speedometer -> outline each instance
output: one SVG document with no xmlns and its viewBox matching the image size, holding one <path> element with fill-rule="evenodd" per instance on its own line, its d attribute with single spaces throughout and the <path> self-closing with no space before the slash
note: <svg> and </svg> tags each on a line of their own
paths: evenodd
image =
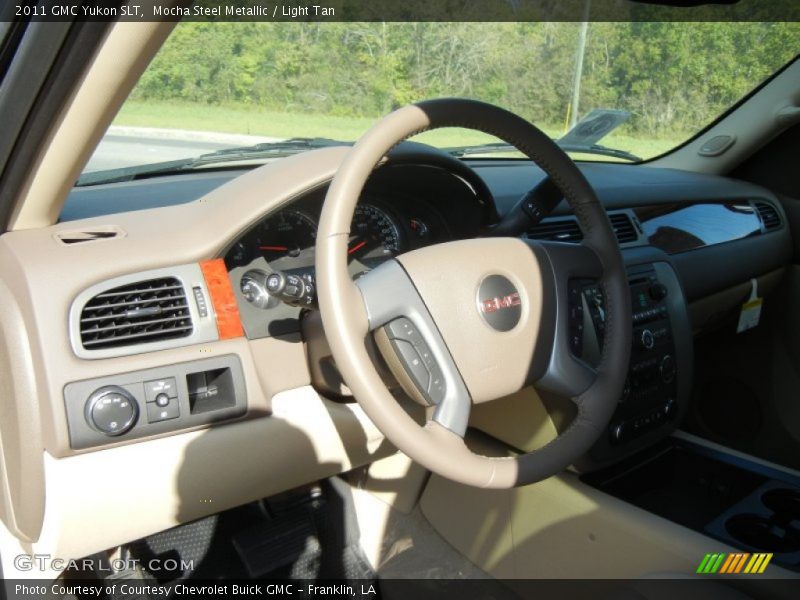
<svg viewBox="0 0 800 600">
<path fill-rule="evenodd" d="M 389 258 L 399 253 L 402 248 L 402 238 L 400 230 L 396 223 L 383 209 L 371 204 L 359 204 L 356 209 L 351 227 L 348 249 L 348 253 L 352 258 L 356 258 L 361 261 L 371 261 Z"/>
<path fill-rule="evenodd" d="M 295 259 L 307 255 L 313 259 L 313 251 L 316 239 L 317 224 L 311 218 L 302 212 L 290 210 L 281 212 L 265 220 L 260 226 L 253 241 L 254 251 L 261 254 L 269 263 L 287 258 Z"/>
</svg>

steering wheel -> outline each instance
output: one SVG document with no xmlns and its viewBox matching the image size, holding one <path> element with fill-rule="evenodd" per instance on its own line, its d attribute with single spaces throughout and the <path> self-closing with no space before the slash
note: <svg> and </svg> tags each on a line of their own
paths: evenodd
<svg viewBox="0 0 800 600">
<path fill-rule="evenodd" d="M 331 183 L 324 202 L 316 243 L 316 271 L 319 306 L 324 329 L 337 367 L 365 413 L 397 448 L 434 473 L 461 483 L 486 488 L 508 488 L 538 481 L 560 472 L 585 453 L 606 429 L 624 385 L 631 343 L 631 310 L 625 268 L 613 230 L 595 193 L 575 164 L 552 140 L 525 119 L 493 105 L 466 99 L 439 99 L 405 106 L 377 122 L 349 151 Z M 585 236 L 580 244 L 536 241 L 512 237 L 479 238 L 442 243 L 402 254 L 353 281 L 347 269 L 347 243 L 354 210 L 369 175 L 392 147 L 414 134 L 442 127 L 461 127 L 483 131 L 510 143 L 539 165 L 568 200 Z M 464 440 L 472 404 L 500 398 L 530 385 L 570 398 L 577 408 L 575 419 L 552 442 L 532 452 L 504 458 L 482 456 L 471 451 Z M 602 286 L 606 304 L 605 334 L 599 364 L 593 368 L 570 350 L 570 310 L 580 301 L 579 280 L 595 280 Z M 365 340 L 374 331 L 392 352 L 386 362 L 396 362 L 416 388 L 415 398 L 431 407 L 427 423 L 422 427 L 396 402 L 369 356 Z"/>
</svg>

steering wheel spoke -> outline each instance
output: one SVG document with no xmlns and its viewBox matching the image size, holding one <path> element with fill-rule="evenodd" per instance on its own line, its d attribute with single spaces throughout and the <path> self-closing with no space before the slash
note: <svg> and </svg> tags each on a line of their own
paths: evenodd
<svg viewBox="0 0 800 600">
<path fill-rule="evenodd" d="M 597 377 L 597 370 L 580 358 L 583 333 L 581 282 L 598 281 L 603 274 L 602 264 L 594 250 L 583 244 L 556 242 L 542 242 L 529 240 L 532 249 L 549 268 L 550 284 L 549 305 L 553 316 L 552 347 L 548 361 L 543 373 L 536 383 L 537 387 L 575 400 L 593 384 Z"/>
<path fill-rule="evenodd" d="M 360 292 L 365 306 L 369 322 L 369 330 L 381 336 L 383 342 L 381 346 L 390 368 L 398 377 L 412 395 L 426 404 L 434 407 L 433 420 L 461 437 L 466 433 L 471 405 L 471 398 L 455 363 L 432 317 L 419 293 L 403 268 L 396 260 L 390 260 L 358 279 L 356 285 Z"/>
</svg>

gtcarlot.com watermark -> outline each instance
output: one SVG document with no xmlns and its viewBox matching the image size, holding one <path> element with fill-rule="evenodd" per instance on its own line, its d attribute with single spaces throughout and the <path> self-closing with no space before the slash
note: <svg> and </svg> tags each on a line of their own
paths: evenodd
<svg viewBox="0 0 800 600">
<path fill-rule="evenodd" d="M 144 561 L 134 558 L 100 560 L 94 556 L 80 559 L 66 559 L 53 556 L 49 554 L 22 554 L 14 557 L 14 565 L 17 570 L 22 572 L 39 571 L 58 571 L 69 570 L 90 571 L 100 574 L 105 573 L 114 573 L 127 570 L 145 570 L 151 573 L 194 570 L 194 561 L 170 558 L 154 558 Z"/>
</svg>

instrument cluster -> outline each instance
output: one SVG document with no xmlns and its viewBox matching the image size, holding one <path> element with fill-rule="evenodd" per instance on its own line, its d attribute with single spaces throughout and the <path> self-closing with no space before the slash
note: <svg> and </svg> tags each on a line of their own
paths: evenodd
<svg viewBox="0 0 800 600">
<path fill-rule="evenodd" d="M 316 202 L 305 201 L 296 203 L 269 215 L 240 237 L 230 248 L 224 258 L 228 269 L 238 282 L 239 295 L 251 306 L 258 309 L 270 309 L 281 303 L 299 307 L 311 307 L 315 304 L 314 275 L 315 247 L 321 205 Z M 412 202 L 399 205 L 377 198 L 365 198 L 356 208 L 350 230 L 347 251 L 350 270 L 355 277 L 402 253 L 430 244 L 453 239 L 453 235 L 436 208 L 423 203 Z"/>
<path fill-rule="evenodd" d="M 401 253 L 439 241 L 450 239 L 449 232 L 442 219 L 433 213 L 430 209 L 409 214 L 375 201 L 364 201 L 357 206 L 352 223 L 347 251 L 350 262 L 357 262 L 369 269 Z M 269 216 L 235 242 L 224 257 L 229 270 L 249 264 L 262 257 L 274 270 L 289 270 L 313 267 L 318 220 L 318 212 L 305 208 L 289 207 Z"/>
</svg>

